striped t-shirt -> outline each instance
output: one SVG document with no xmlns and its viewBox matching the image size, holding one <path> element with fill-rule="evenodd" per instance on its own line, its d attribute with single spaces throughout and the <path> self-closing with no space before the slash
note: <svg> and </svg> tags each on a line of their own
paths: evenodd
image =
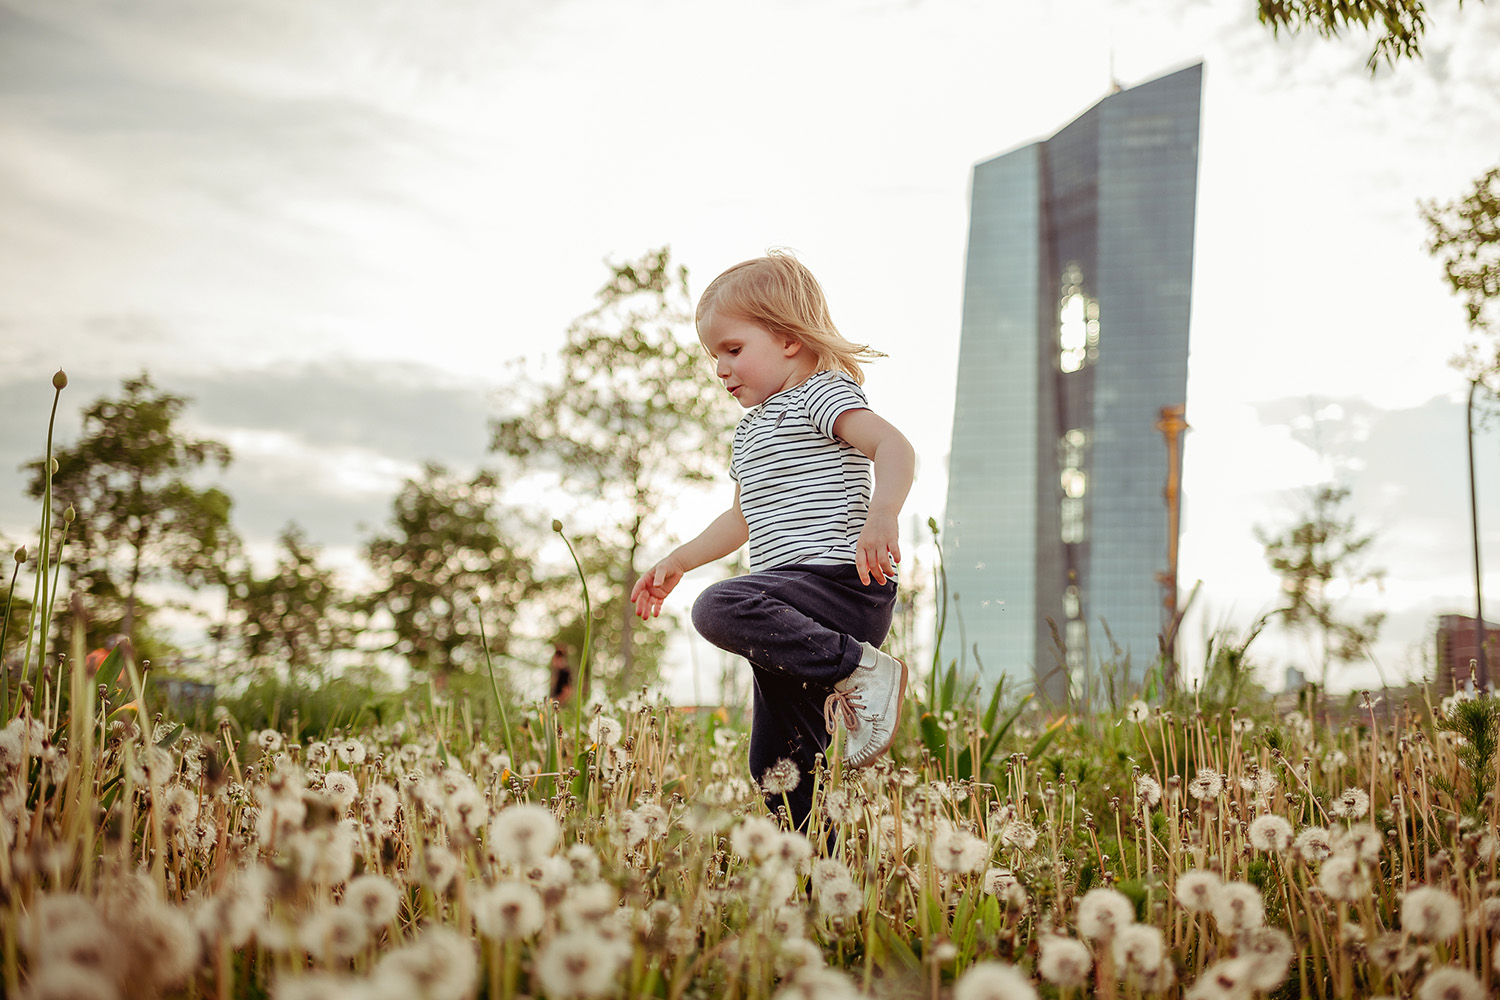
<svg viewBox="0 0 1500 1000">
<path fill-rule="evenodd" d="M 852 378 L 841 372 L 820 371 L 804 382 L 771 397 L 742 417 L 734 435 L 730 472 L 740 487 L 740 506 L 749 528 L 750 570 L 755 572 L 792 564 L 839 565 L 855 562 L 855 544 L 867 518 L 873 482 L 872 461 L 851 445 L 834 436 L 833 426 L 840 414 L 852 409 L 869 408 L 864 392 Z"/>
</svg>

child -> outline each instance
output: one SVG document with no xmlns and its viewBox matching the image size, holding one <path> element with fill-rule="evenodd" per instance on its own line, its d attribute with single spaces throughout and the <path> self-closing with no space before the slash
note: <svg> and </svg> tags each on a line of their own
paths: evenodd
<svg viewBox="0 0 1500 1000">
<path fill-rule="evenodd" d="M 896 592 L 895 565 L 900 559 L 897 518 L 914 476 L 914 451 L 905 436 L 867 407 L 860 361 L 884 355 L 846 340 L 834 327 L 820 285 L 805 267 L 788 254 L 774 253 L 730 267 L 707 287 L 696 309 L 696 330 L 726 389 L 747 410 L 734 435 L 729 473 L 737 485 L 733 504 L 696 537 L 671 552 L 637 581 L 630 595 L 642 620 L 656 615 L 685 572 L 733 553 L 749 539 L 750 573 L 709 586 L 693 605 L 693 624 L 707 640 L 750 661 L 755 685 L 749 767 L 773 811 L 786 799 L 794 826 L 804 826 L 811 808 L 812 770 L 840 720 L 849 732 L 843 759 L 854 768 L 870 764 L 890 747 L 898 722 L 907 678 L 906 664 L 878 650 L 889 629 Z M 791 791 L 785 766 L 763 783 L 766 771 L 783 758 L 792 761 L 799 777 Z"/>
</svg>

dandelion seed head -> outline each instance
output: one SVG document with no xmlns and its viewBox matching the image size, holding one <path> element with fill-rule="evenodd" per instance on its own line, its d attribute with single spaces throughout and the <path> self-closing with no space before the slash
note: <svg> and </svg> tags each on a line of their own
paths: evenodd
<svg viewBox="0 0 1500 1000">
<path fill-rule="evenodd" d="M 340 816 L 347 811 L 358 795 L 358 784 L 352 775 L 341 771 L 325 773 L 323 781 L 323 792 Z"/>
<path fill-rule="evenodd" d="M 1323 757 L 1319 764 L 1320 770 L 1325 774 L 1333 774 L 1343 769 L 1348 763 L 1348 756 L 1341 750 L 1335 749 Z"/>
<path fill-rule="evenodd" d="M 571 869 L 573 878 L 578 881 L 586 882 L 597 879 L 600 872 L 600 858 L 593 848 L 586 844 L 573 844 L 568 849 L 565 856 L 565 860 Z"/>
<path fill-rule="evenodd" d="M 1417 1000 L 1483 1000 L 1486 992 L 1478 979 L 1468 970 L 1454 966 L 1443 966 L 1427 973 L 1417 988 L 1416 993 Z"/>
<path fill-rule="evenodd" d="M 8 774 L 19 770 L 25 759 L 21 733 L 8 728 L 0 732 L 0 774 Z"/>
<path fill-rule="evenodd" d="M 549 939 L 540 948 L 535 961 L 535 973 L 548 996 L 588 998 L 598 997 L 612 991 L 619 964 L 617 954 L 613 949 L 602 947 L 598 935 L 590 932 L 568 932 Z"/>
<path fill-rule="evenodd" d="M 112 981 L 118 981 L 125 969 L 126 953 L 120 938 L 94 925 L 74 921 L 62 925 L 34 944 L 34 953 L 40 965 L 63 963 L 91 970 Z"/>
<path fill-rule="evenodd" d="M 497 813 L 490 826 L 488 841 L 489 848 L 501 861 L 520 866 L 531 865 L 541 858 L 550 855 L 558 843 L 561 833 L 560 827 L 550 811 L 543 806 L 526 803 L 509 806 Z"/>
<path fill-rule="evenodd" d="M 613 747 L 618 745 L 623 735 L 623 728 L 620 722 L 608 716 L 600 714 L 593 717 L 588 725 L 588 737 L 591 742 L 606 747 Z"/>
<path fill-rule="evenodd" d="M 489 809 L 483 794 L 471 785 L 456 789 L 450 793 L 444 805 L 444 814 L 450 830 L 460 831 L 468 837 L 477 837 L 491 818 Z"/>
<path fill-rule="evenodd" d="M 958 874 L 978 873 L 985 868 L 989 859 L 989 846 L 986 841 L 960 828 L 951 828 L 943 831 L 934 839 L 931 850 L 934 865 L 946 872 Z"/>
<path fill-rule="evenodd" d="M 1352 787 L 1346 789 L 1329 804 L 1329 813 L 1337 817 L 1355 819 L 1365 816 L 1369 810 L 1370 801 L 1368 793 L 1360 788 Z"/>
<path fill-rule="evenodd" d="M 1163 934 L 1159 928 L 1144 924 L 1131 924 L 1119 929 L 1111 941 L 1111 945 L 1118 975 L 1132 982 L 1155 976 L 1167 956 Z"/>
<path fill-rule="evenodd" d="M 1291 938 L 1285 931 L 1275 928 L 1262 926 L 1242 935 L 1239 955 L 1250 960 L 1247 982 L 1255 990 L 1265 992 L 1275 990 L 1286 978 L 1290 964 L 1295 954 Z"/>
<path fill-rule="evenodd" d="M 791 974 L 795 970 L 806 968 L 824 968 L 824 958 L 822 948 L 815 943 L 800 936 L 800 932 L 795 936 L 788 936 L 780 938 L 777 948 L 777 971 L 784 976 Z"/>
<path fill-rule="evenodd" d="M 795 763 L 786 757 L 778 760 L 762 773 L 760 782 L 764 795 L 777 796 L 789 793 L 797 787 L 801 780 L 801 774 Z"/>
<path fill-rule="evenodd" d="M 1037 967 L 1042 979 L 1064 989 L 1074 989 L 1087 985 L 1092 965 L 1092 954 L 1087 945 L 1076 939 L 1058 935 L 1044 935 L 1040 941 L 1040 953 Z"/>
<path fill-rule="evenodd" d="M 1326 859 L 1319 870 L 1317 880 L 1319 887 L 1330 899 L 1349 902 L 1355 902 L 1367 896 L 1370 890 L 1369 880 L 1356 857 L 1349 854 L 1333 854 Z"/>
<path fill-rule="evenodd" d="M 1032 850 L 1038 838 L 1037 830 L 1029 823 L 1019 820 L 1014 820 L 1003 825 L 1000 829 L 1000 840 L 1007 846 L 1024 851 Z"/>
<path fill-rule="evenodd" d="M 482 889 L 472 895 L 473 918 L 480 933 L 495 940 L 517 940 L 531 937 L 541 930 L 546 914 L 541 896 L 530 885 L 515 881 L 503 881 L 490 888 Z"/>
<path fill-rule="evenodd" d="M 1079 935 L 1086 940 L 1108 942 L 1123 928 L 1134 922 L 1136 909 L 1130 899 L 1116 890 L 1102 887 L 1089 890 L 1079 902 L 1077 924 Z"/>
<path fill-rule="evenodd" d="M 1186 872 L 1177 879 L 1174 894 L 1180 905 L 1189 912 L 1206 912 L 1212 908 L 1221 880 L 1215 872 L 1204 870 L 1193 870 Z"/>
<path fill-rule="evenodd" d="M 42 966 L 32 974 L 29 986 L 25 993 L 27 1000 L 114 1000 L 120 996 L 115 981 L 96 970 L 67 963 L 56 963 Z"/>
<path fill-rule="evenodd" d="M 332 752 L 325 741 L 313 741 L 307 748 L 303 758 L 309 767 L 323 767 L 331 760 Z"/>
<path fill-rule="evenodd" d="M 1141 774 L 1137 779 L 1135 785 L 1136 794 L 1139 800 L 1149 808 L 1154 807 L 1160 802 L 1162 795 L 1162 787 L 1155 777 L 1147 774 Z"/>
<path fill-rule="evenodd" d="M 1463 930 L 1463 911 L 1458 899 L 1445 890 L 1429 886 L 1416 886 L 1407 892 L 1401 903 L 1401 925 L 1404 930 L 1417 937 L 1436 942 L 1450 940 Z"/>
<path fill-rule="evenodd" d="M 410 981 L 415 988 L 412 992 L 423 1000 L 462 1000 L 473 995 L 477 982 L 479 968 L 474 942 L 446 927 L 438 925 L 426 925 L 412 943 L 384 955 L 376 964 L 372 978 L 377 981 L 387 977 L 403 978 Z"/>
<path fill-rule="evenodd" d="M 365 744 L 358 739 L 351 737 L 336 741 L 333 745 L 339 760 L 346 764 L 357 766 L 365 762 L 367 754 Z"/>
<path fill-rule="evenodd" d="M 981 961 L 970 967 L 956 982 L 953 991 L 953 1000 L 1036 1000 L 1038 995 L 1028 975 L 1013 965 L 997 961 Z"/>
<path fill-rule="evenodd" d="M 1218 961 L 1207 968 L 1186 994 L 1188 1000 L 1237 1000 L 1248 995 L 1248 983 L 1251 973 L 1250 959 L 1237 957 Z"/>
<path fill-rule="evenodd" d="M 830 918 L 851 918 L 859 913 L 863 908 L 865 900 L 863 889 L 851 878 L 833 878 L 823 884 L 815 893 L 820 913 Z"/>
<path fill-rule="evenodd" d="M 1191 782 L 1187 786 L 1188 794 L 1201 802 L 1217 799 L 1223 789 L 1223 780 L 1221 774 L 1213 768 L 1200 768 Z"/>
<path fill-rule="evenodd" d="M 1283 853 L 1291 847 L 1293 840 L 1293 827 L 1283 816 L 1269 813 L 1258 817 L 1250 824 L 1248 834 L 1251 845 L 1258 851 L 1265 852 Z"/>
<path fill-rule="evenodd" d="M 1317 863 L 1327 858 L 1332 852 L 1332 847 L 1330 833 L 1326 828 L 1318 826 L 1309 826 L 1299 832 L 1293 842 L 1293 846 L 1298 855 L 1309 863 Z"/>
<path fill-rule="evenodd" d="M 354 910 L 340 906 L 329 906 L 315 911 L 306 918 L 299 929 L 298 937 L 303 948 L 316 959 L 325 963 L 347 961 L 359 953 L 370 941 L 370 929 L 361 914 Z"/>
<path fill-rule="evenodd" d="M 619 898 L 615 888 L 604 882 L 593 882 L 572 886 L 566 896 L 562 910 L 562 916 L 565 923 L 574 928 L 595 926 L 619 909 Z"/>
<path fill-rule="evenodd" d="M 857 808 L 853 794 L 848 788 L 832 788 L 823 794 L 822 806 L 825 815 L 833 824 L 842 824 L 851 822 L 857 817 Z"/>
<path fill-rule="evenodd" d="M 764 860 L 773 848 L 780 833 L 779 829 L 773 821 L 764 816 L 750 816 L 743 821 L 731 832 L 730 841 L 731 847 L 735 854 L 742 858 L 753 860 Z"/>
<path fill-rule="evenodd" d="M 369 930 L 376 931 L 390 924 L 398 916 L 401 896 L 400 890 L 387 877 L 367 872 L 348 881 L 343 894 L 341 904 L 359 916 Z"/>
<path fill-rule="evenodd" d="M 1149 705 L 1144 700 L 1134 700 L 1127 707 L 1125 715 L 1126 720 L 1132 723 L 1143 723 L 1149 719 L 1150 711 Z"/>
<path fill-rule="evenodd" d="M 767 856 L 767 861 L 788 869 L 798 870 L 808 861 L 813 851 L 811 843 L 806 836 L 796 831 L 782 831 L 776 839 Z"/>
<path fill-rule="evenodd" d="M 1219 886 L 1214 893 L 1212 903 L 1212 912 L 1221 933 L 1230 936 L 1240 934 L 1262 926 L 1264 922 L 1264 904 L 1260 891 L 1255 886 L 1242 882 L 1228 882 Z"/>
<path fill-rule="evenodd" d="M 789 980 L 773 996 L 772 1000 L 863 1000 L 863 995 L 845 973 L 820 965 L 814 966 L 805 965 L 793 972 Z"/>
<path fill-rule="evenodd" d="M 1336 853 L 1348 853 L 1363 861 L 1376 861 L 1379 857 L 1384 839 L 1378 829 L 1368 824 L 1357 824 L 1349 827 L 1337 829 L 1330 838 L 1330 849 Z"/>
</svg>

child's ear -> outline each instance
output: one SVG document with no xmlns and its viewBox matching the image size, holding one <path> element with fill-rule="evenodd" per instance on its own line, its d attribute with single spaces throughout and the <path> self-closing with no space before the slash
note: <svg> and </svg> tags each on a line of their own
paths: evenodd
<svg viewBox="0 0 1500 1000">
<path fill-rule="evenodd" d="M 783 350 L 784 356 L 790 358 L 796 356 L 804 346 L 802 342 L 792 337 L 784 337 L 784 343 Z"/>
</svg>

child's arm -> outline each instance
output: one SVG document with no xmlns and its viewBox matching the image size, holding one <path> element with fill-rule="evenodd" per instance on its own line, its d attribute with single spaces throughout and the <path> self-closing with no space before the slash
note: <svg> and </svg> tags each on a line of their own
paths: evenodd
<svg viewBox="0 0 1500 1000">
<path fill-rule="evenodd" d="M 665 599 L 686 572 L 735 552 L 748 540 L 748 527 L 740 507 L 739 487 L 737 483 L 733 504 L 697 536 L 675 549 L 637 580 L 630 595 L 630 600 L 635 603 L 637 615 L 644 620 L 659 615 Z"/>
<path fill-rule="evenodd" d="M 862 583 L 868 585 L 872 574 L 877 583 L 884 584 L 900 560 L 898 516 L 914 478 L 915 452 L 907 439 L 892 425 L 869 409 L 850 409 L 837 416 L 833 427 L 835 434 L 871 459 L 874 464 L 874 487 L 866 523 L 856 543 L 856 566 Z"/>
</svg>

